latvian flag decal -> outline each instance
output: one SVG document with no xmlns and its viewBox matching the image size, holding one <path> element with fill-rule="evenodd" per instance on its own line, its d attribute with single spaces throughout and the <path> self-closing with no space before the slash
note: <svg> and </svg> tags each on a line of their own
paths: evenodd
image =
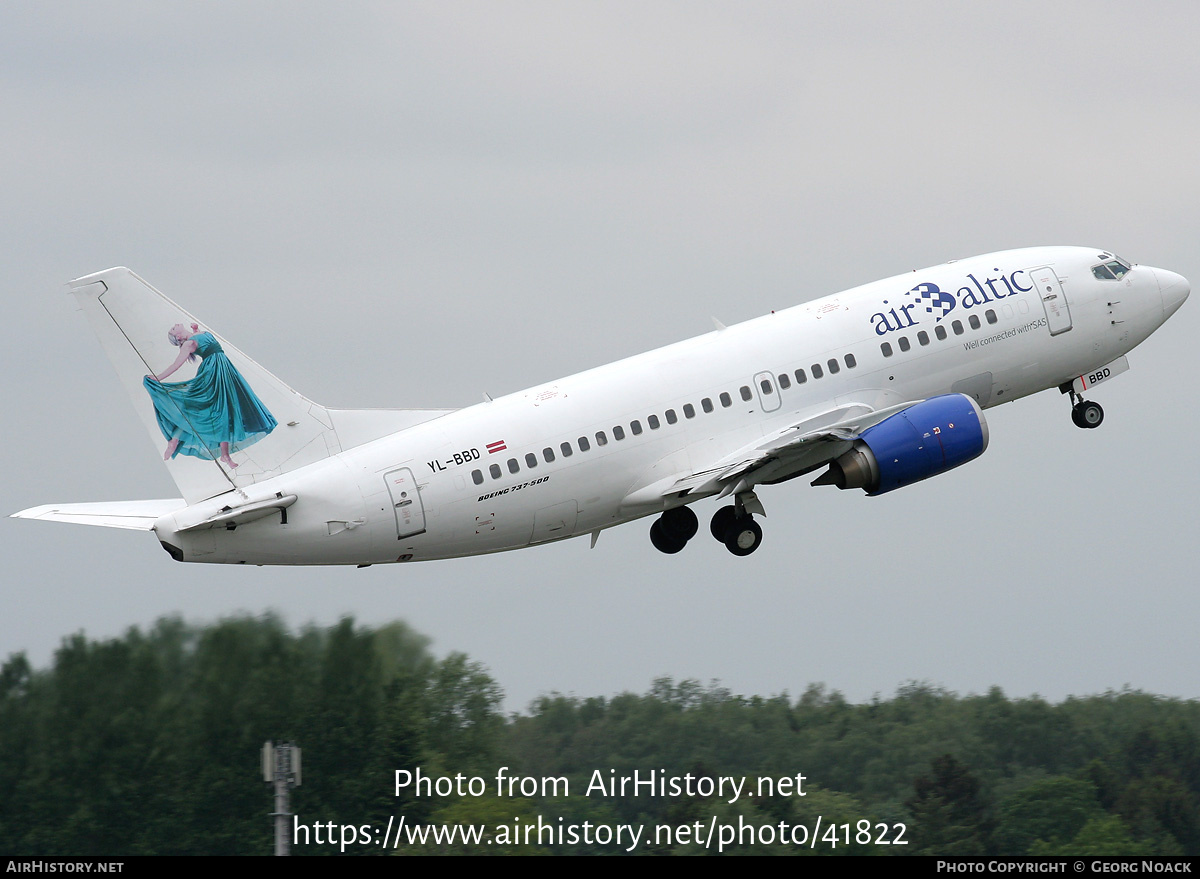
<svg viewBox="0 0 1200 879">
<path fill-rule="evenodd" d="M 505 441 L 502 440 L 493 442 L 487 444 L 486 447 L 489 454 L 497 453 L 506 450 L 507 447 Z"/>
</svg>

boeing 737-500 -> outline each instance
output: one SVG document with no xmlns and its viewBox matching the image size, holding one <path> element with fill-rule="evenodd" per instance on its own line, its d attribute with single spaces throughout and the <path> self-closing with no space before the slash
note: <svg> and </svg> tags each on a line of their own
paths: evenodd
<svg viewBox="0 0 1200 879">
<path fill-rule="evenodd" d="M 980 455 L 989 444 L 984 409 L 1053 388 L 1070 397 L 1072 421 L 1082 429 L 1100 426 L 1104 411 L 1084 396 L 1128 368 L 1126 355 L 1168 319 L 1190 295 L 1188 280 L 1170 271 L 1132 264 L 1106 251 L 1080 247 L 1043 247 L 1008 251 L 952 262 L 879 281 L 463 409 L 346 410 L 326 408 L 302 396 L 124 267 L 79 278 L 70 284 L 183 497 L 174 499 L 49 505 L 23 510 L 14 516 L 151 531 L 177 561 L 248 564 L 369 564 L 440 559 L 515 549 L 586 534 L 651 515 L 650 542 L 665 554 L 679 552 L 700 529 L 693 503 L 716 497 L 709 531 L 735 555 L 749 555 L 762 543 L 760 488 L 816 472 L 812 483 L 880 495 L 954 468 Z"/>
</svg>

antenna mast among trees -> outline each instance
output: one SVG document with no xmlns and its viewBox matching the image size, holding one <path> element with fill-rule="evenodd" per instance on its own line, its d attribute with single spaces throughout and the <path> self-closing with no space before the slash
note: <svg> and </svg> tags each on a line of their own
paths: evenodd
<svg viewBox="0 0 1200 879">
<path fill-rule="evenodd" d="M 290 835 L 289 820 L 292 816 L 290 809 L 290 788 L 301 785 L 301 749 L 292 742 L 276 744 L 266 741 L 262 749 L 263 781 L 274 784 L 275 810 L 271 814 L 275 821 L 275 856 L 290 856 Z"/>
</svg>

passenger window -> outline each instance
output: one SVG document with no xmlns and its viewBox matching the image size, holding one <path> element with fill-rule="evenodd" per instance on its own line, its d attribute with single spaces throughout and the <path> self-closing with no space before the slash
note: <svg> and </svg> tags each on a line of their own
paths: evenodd
<svg viewBox="0 0 1200 879">
<path fill-rule="evenodd" d="M 955 334 L 960 335 L 964 333 L 964 329 L 960 321 L 956 319 L 952 323 L 952 328 Z"/>
<path fill-rule="evenodd" d="M 807 380 L 807 375 L 804 369 L 798 369 L 794 371 L 795 380 L 797 384 L 804 384 Z"/>
<path fill-rule="evenodd" d="M 543 451 L 543 457 L 546 463 L 552 463 L 555 459 L 555 454 L 552 448 L 546 447 Z"/>
<path fill-rule="evenodd" d="M 511 458 L 507 461 L 507 465 L 510 473 L 514 474 L 518 473 L 520 468 L 519 463 L 516 458 Z"/>
<path fill-rule="evenodd" d="M 484 478 L 482 472 L 478 469 L 472 471 L 472 476 L 473 482 L 477 485 L 484 483 Z"/>
<path fill-rule="evenodd" d="M 778 376 L 778 382 L 781 389 L 787 389 L 790 387 L 791 381 L 786 373 L 780 373 Z"/>
<path fill-rule="evenodd" d="M 590 450 L 590 442 L 586 436 L 580 436 L 577 441 L 580 451 L 583 452 Z"/>
<path fill-rule="evenodd" d="M 526 453 L 525 458 L 526 466 L 531 469 L 537 467 L 538 463 L 536 456 L 532 453 Z"/>
<path fill-rule="evenodd" d="M 500 479 L 502 474 L 501 469 L 499 465 L 494 463 L 489 466 L 489 471 L 493 479 Z"/>
<path fill-rule="evenodd" d="M 722 392 L 719 396 L 720 401 L 723 407 L 727 408 L 732 405 L 732 400 L 730 396 L 727 392 Z"/>
<path fill-rule="evenodd" d="M 643 431 L 642 427 L 639 421 L 635 420 L 631 422 L 630 427 L 631 431 L 634 436 L 640 435 Z"/>
<path fill-rule="evenodd" d="M 935 328 L 935 333 L 936 337 L 940 340 L 944 340 L 947 338 L 948 334 L 944 326 L 939 324 Z"/>
<path fill-rule="evenodd" d="M 923 330 L 918 332 L 917 337 L 920 345 L 925 346 L 929 344 L 930 340 L 927 332 Z"/>
<path fill-rule="evenodd" d="M 741 386 L 740 391 L 740 395 L 743 401 L 750 401 L 753 396 L 751 389 L 747 386 Z"/>
<path fill-rule="evenodd" d="M 993 324 L 997 323 L 998 319 L 995 310 L 989 309 L 985 312 L 985 316 L 989 324 Z"/>
<path fill-rule="evenodd" d="M 668 424 L 675 424 L 678 420 L 676 412 L 672 409 L 668 409 L 665 413 L 666 420 Z"/>
<path fill-rule="evenodd" d="M 607 444 L 607 437 L 603 431 L 598 431 L 595 435 L 597 446 L 603 446 Z"/>
<path fill-rule="evenodd" d="M 695 417 L 695 409 L 692 404 L 688 403 L 683 406 L 683 411 L 686 418 L 690 419 Z"/>
<path fill-rule="evenodd" d="M 647 421 L 650 429 L 655 430 L 659 428 L 660 424 L 659 420 L 657 415 L 652 414 L 647 417 Z"/>
<path fill-rule="evenodd" d="M 764 395 L 768 395 L 773 393 L 773 389 L 771 384 L 769 380 L 764 379 L 760 381 L 760 386 L 761 390 Z"/>
<path fill-rule="evenodd" d="M 573 449 L 569 442 L 564 442 L 560 444 L 560 449 L 561 453 L 564 458 L 570 457 L 573 453 Z"/>
<path fill-rule="evenodd" d="M 882 342 L 880 348 L 881 346 L 881 351 L 884 357 L 891 357 L 893 354 L 893 350 L 891 344 L 888 342 Z"/>
<path fill-rule="evenodd" d="M 614 436 L 614 439 L 618 441 L 623 440 L 625 436 L 624 428 L 619 425 L 613 427 L 612 431 Z"/>
<path fill-rule="evenodd" d="M 898 340 L 899 348 L 901 352 L 908 352 L 911 348 L 911 344 L 906 336 L 901 336 Z"/>
<path fill-rule="evenodd" d="M 830 373 L 831 374 L 837 374 L 840 370 L 840 365 L 836 358 L 832 358 L 826 362 Z"/>
<path fill-rule="evenodd" d="M 824 374 L 822 368 L 820 364 L 811 364 L 810 370 L 814 379 L 818 379 L 822 378 Z"/>
<path fill-rule="evenodd" d="M 981 322 L 978 316 L 973 314 L 969 318 L 969 323 L 972 329 L 979 329 L 981 325 Z"/>
<path fill-rule="evenodd" d="M 705 413 L 710 413 L 714 411 L 714 406 L 710 398 L 702 398 L 702 408 Z"/>
<path fill-rule="evenodd" d="M 847 353 L 844 358 L 847 368 L 851 369 L 855 368 L 857 364 L 855 356 L 853 354 Z"/>
</svg>

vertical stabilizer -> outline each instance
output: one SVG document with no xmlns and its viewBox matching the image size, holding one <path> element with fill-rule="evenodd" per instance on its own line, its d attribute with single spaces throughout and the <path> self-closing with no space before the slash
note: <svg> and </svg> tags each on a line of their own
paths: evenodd
<svg viewBox="0 0 1200 879">
<path fill-rule="evenodd" d="M 80 303 L 170 473 L 189 504 L 313 463 L 341 450 L 330 412 L 302 396 L 128 269 L 120 266 L 70 282 L 71 291 Z"/>
</svg>

